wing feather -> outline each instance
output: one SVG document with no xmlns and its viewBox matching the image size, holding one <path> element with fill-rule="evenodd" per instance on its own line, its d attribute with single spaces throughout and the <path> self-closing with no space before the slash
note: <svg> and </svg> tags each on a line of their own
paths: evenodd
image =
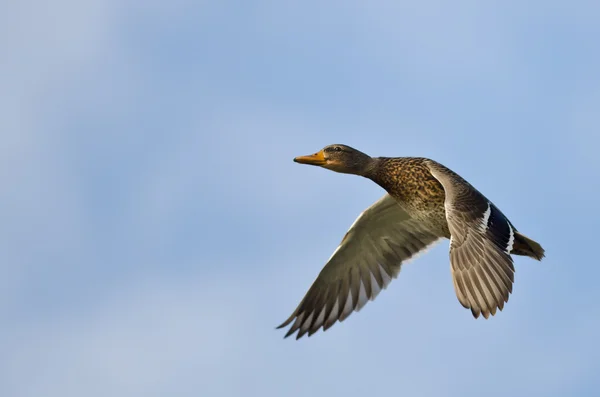
<svg viewBox="0 0 600 397">
<path fill-rule="evenodd" d="M 285 337 L 298 332 L 296 339 L 306 334 L 311 335 L 321 329 L 326 330 L 338 321 L 343 321 L 354 311 L 359 311 L 369 300 L 373 300 L 399 273 L 402 263 L 432 244 L 440 237 L 407 214 L 388 193 L 359 215 L 298 306 L 292 314 L 279 328 L 292 324 Z"/>
<path fill-rule="evenodd" d="M 465 308 L 469 308 L 476 319 L 481 314 L 486 318 L 496 313 L 497 309 L 502 310 L 512 291 L 515 270 L 510 253 L 514 240 L 515 229 L 497 207 L 471 185 L 451 170 L 432 160 L 426 161 L 432 175 L 441 183 L 445 192 L 445 205 L 446 217 L 451 235 L 450 254 L 451 269 L 454 281 L 455 290 L 458 300 Z"/>
</svg>

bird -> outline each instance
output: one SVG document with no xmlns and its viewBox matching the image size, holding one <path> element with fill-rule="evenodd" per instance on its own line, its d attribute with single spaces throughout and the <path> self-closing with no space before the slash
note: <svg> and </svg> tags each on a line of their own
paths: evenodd
<svg viewBox="0 0 600 397">
<path fill-rule="evenodd" d="M 296 333 L 296 340 L 305 335 L 311 336 L 321 328 L 325 331 L 337 322 L 342 322 L 354 311 L 358 312 L 369 300 L 373 300 L 399 274 L 402 264 L 442 239 L 449 239 L 449 260 L 455 293 L 461 305 L 470 310 L 474 318 L 482 316 L 486 319 L 502 310 L 512 292 L 515 269 L 511 255 L 527 256 L 540 261 L 546 254 L 540 244 L 520 233 L 502 212 L 478 190 L 456 173 L 438 162 L 424 157 L 372 157 L 347 145 L 333 144 L 325 147 L 315 154 L 293 158 L 296 163 L 317 166 L 340 173 L 358 175 L 370 179 L 385 190 L 386 194 L 358 216 L 297 307 L 286 321 L 279 325 L 278 329 L 291 325 L 284 338 Z"/>
</svg>

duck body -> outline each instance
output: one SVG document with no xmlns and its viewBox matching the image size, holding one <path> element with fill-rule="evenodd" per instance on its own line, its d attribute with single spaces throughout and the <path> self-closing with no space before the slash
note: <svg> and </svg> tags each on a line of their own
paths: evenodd
<svg viewBox="0 0 600 397">
<path fill-rule="evenodd" d="M 464 179 L 450 169 L 431 159 L 417 157 L 373 158 L 346 145 L 330 145 L 314 155 L 297 157 L 296 162 L 319 166 L 338 172 L 355 174 L 371 179 L 388 193 L 360 214 L 294 312 L 279 328 L 292 324 L 286 337 L 298 331 L 297 339 L 307 333 L 311 335 L 321 328 L 325 330 L 338 321 L 342 321 L 354 311 L 359 311 L 369 300 L 373 300 L 399 273 L 404 262 L 441 239 L 450 239 L 450 264 L 456 296 L 463 307 L 470 309 L 474 317 L 494 315 L 498 309 L 502 310 L 512 291 L 515 271 L 511 254 L 524 255 L 539 260 L 544 256 L 544 250 L 538 243 L 521 234 L 495 205 Z"/>
<path fill-rule="evenodd" d="M 379 163 L 376 173 L 369 178 L 386 190 L 411 217 L 420 220 L 442 237 L 451 239 L 445 204 L 446 193 L 444 187 L 432 173 L 432 169 L 446 176 L 464 189 L 460 200 L 453 201 L 452 206 L 463 206 L 462 210 L 466 212 L 470 210 L 475 220 L 482 213 L 486 212 L 488 204 L 493 209 L 498 219 L 508 224 L 515 233 L 513 244 L 510 253 L 516 255 L 529 256 L 540 261 L 544 254 L 543 249 L 538 244 L 519 233 L 512 223 L 508 219 L 495 205 L 468 182 L 453 171 L 441 164 L 428 158 L 410 157 L 399 157 L 395 158 L 378 158 L 372 159 Z"/>
<path fill-rule="evenodd" d="M 430 172 L 427 162 L 433 162 L 429 159 L 414 157 L 398 157 L 394 158 L 374 158 L 378 165 L 374 174 L 368 177 L 388 192 L 412 218 L 417 219 L 436 229 L 441 237 L 450 238 L 450 234 L 444 208 L 445 194 L 444 189 L 440 183 Z"/>
</svg>

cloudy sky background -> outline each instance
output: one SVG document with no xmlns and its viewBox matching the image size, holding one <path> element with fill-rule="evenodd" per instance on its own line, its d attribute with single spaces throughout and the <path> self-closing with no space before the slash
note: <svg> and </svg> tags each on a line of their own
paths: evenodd
<svg viewBox="0 0 600 397">
<path fill-rule="evenodd" d="M 597 252 L 600 121 L 600 4 L 595 1 L 509 1 L 495 7 L 472 1 L 373 1 L 291 2 L 58 0 L 9 2 L 0 14 L 0 140 L 0 395 L 6 396 L 273 396 L 402 394 L 428 396 L 595 395 L 600 387 L 600 296 Z M 345 143 L 376 156 L 430 156 L 460 173 L 493 200 L 523 233 L 541 241 L 548 253 L 543 263 L 516 257 L 516 286 L 505 311 L 490 320 L 474 320 L 454 296 L 445 241 L 403 268 L 401 276 L 373 303 L 328 331 L 300 341 L 286 340 L 273 328 L 289 315 L 357 215 L 383 194 L 380 188 L 367 180 L 295 164 L 290 159 L 333 143 Z"/>
</svg>

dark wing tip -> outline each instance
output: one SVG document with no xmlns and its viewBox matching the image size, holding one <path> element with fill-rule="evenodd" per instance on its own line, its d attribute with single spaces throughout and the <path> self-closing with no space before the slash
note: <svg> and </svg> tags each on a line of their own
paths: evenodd
<svg viewBox="0 0 600 397">
<path fill-rule="evenodd" d="M 295 317 L 296 317 L 296 313 L 293 313 L 292 315 L 281 324 L 274 329 L 280 329 L 285 327 L 290 324 Z"/>
<path fill-rule="evenodd" d="M 533 254 L 533 258 L 539 261 L 541 261 L 545 256 L 545 249 L 540 245 L 537 243 L 536 242 L 537 247 L 534 247 Z"/>
<path fill-rule="evenodd" d="M 297 320 L 289 329 L 284 336 L 284 339 L 289 337 L 298 331 L 299 331 L 300 327 L 300 323 L 299 325 Z"/>
<path fill-rule="evenodd" d="M 471 307 L 472 308 L 466 307 L 470 309 L 472 314 L 475 319 L 478 319 L 480 315 L 486 320 L 495 315 L 498 308 L 501 312 L 502 311 L 503 305 L 504 304 L 496 306 L 492 305 L 490 310 L 475 310 Z"/>
<path fill-rule="evenodd" d="M 318 331 L 322 326 L 316 327 L 312 324 L 304 330 L 302 328 L 303 322 L 308 320 L 300 317 L 303 317 L 302 314 L 297 314 L 295 311 L 285 322 L 275 328 L 280 329 L 285 327 L 289 325 L 292 321 L 296 320 L 289 329 L 284 336 L 284 340 L 297 332 L 296 337 L 296 341 L 302 337 L 307 333 L 309 337 Z"/>
<path fill-rule="evenodd" d="M 296 332 L 296 330 L 292 328 L 291 327 L 285 335 L 284 334 L 284 339 L 288 338 L 289 337 Z M 296 339 L 298 339 L 297 337 Z"/>
</svg>

